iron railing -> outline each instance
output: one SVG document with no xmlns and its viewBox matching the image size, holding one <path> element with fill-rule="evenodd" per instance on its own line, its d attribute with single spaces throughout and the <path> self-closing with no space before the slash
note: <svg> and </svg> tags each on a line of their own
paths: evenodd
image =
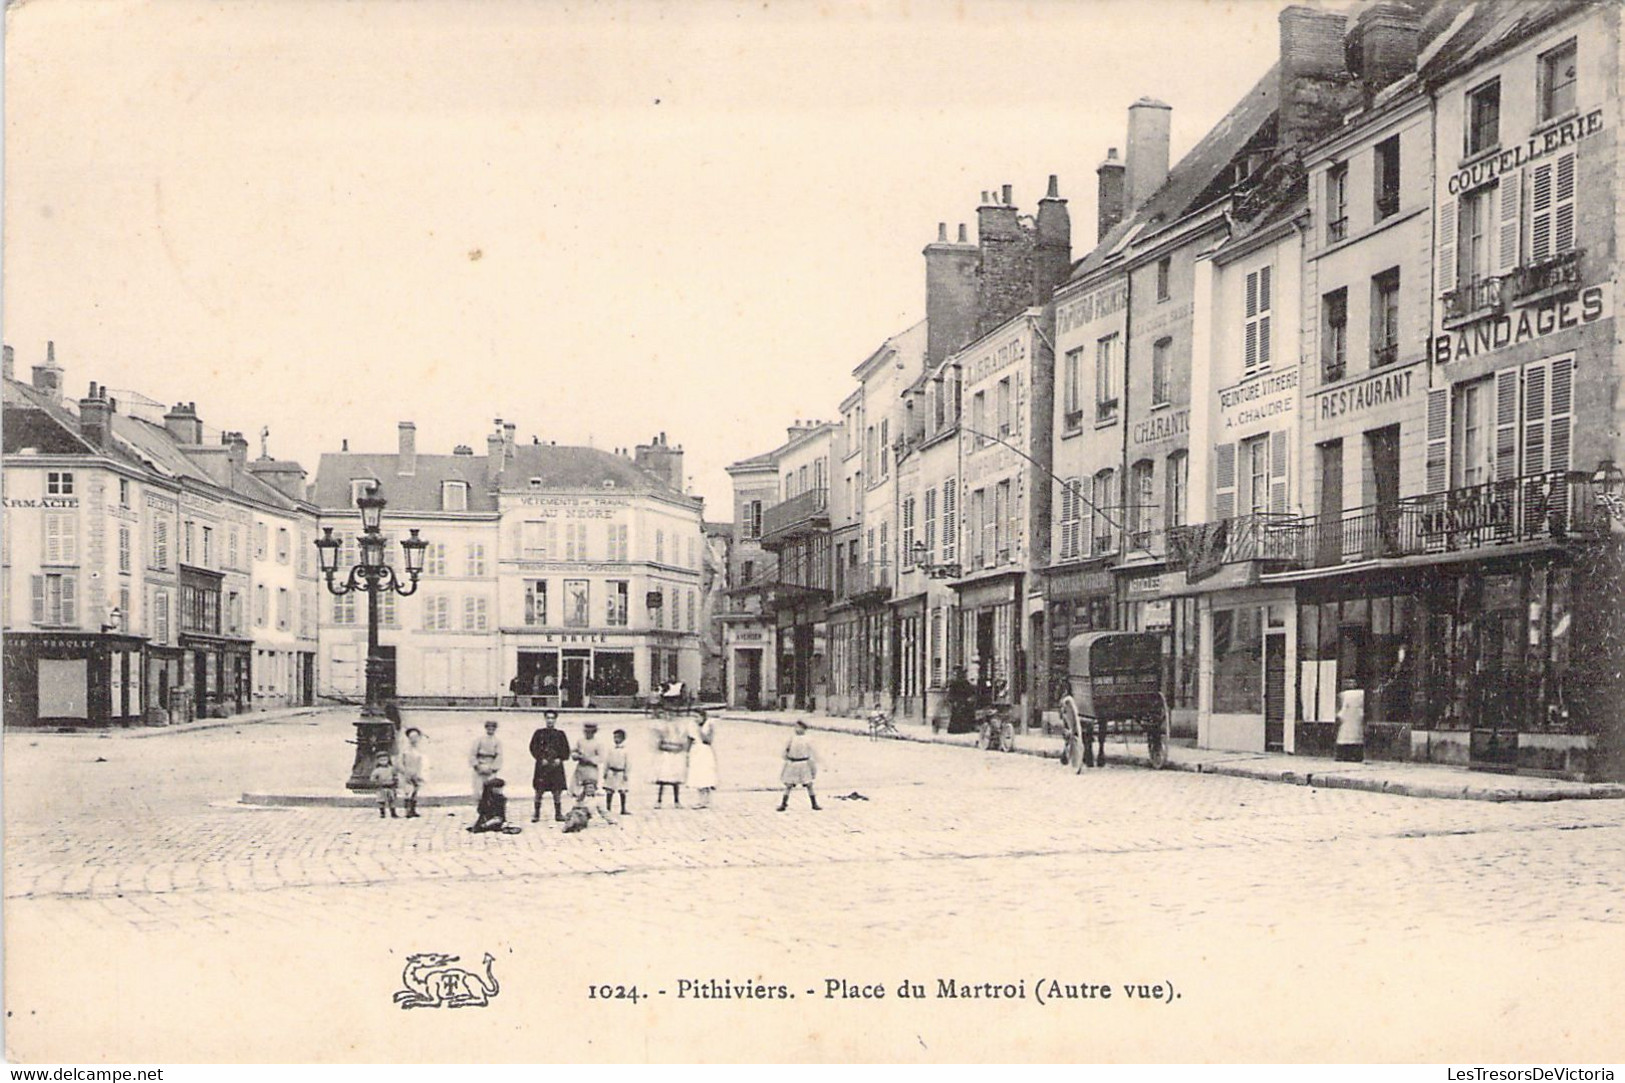
<svg viewBox="0 0 1625 1083">
<path fill-rule="evenodd" d="M 836 599 L 853 599 L 876 593 L 889 593 L 892 585 L 891 569 L 887 563 L 876 561 L 846 566 L 843 574 L 837 579 Z"/>
<path fill-rule="evenodd" d="M 1596 501 L 1592 479 L 1586 473 L 1556 471 L 1459 488 L 1346 510 L 1335 517 L 1309 516 L 1277 529 L 1290 538 L 1294 561 L 1305 567 L 1327 567 L 1375 559 L 1457 551 L 1539 541 L 1561 542 L 1575 536 L 1591 536 L 1607 530 L 1606 514 Z"/>
<path fill-rule="evenodd" d="M 828 490 L 824 487 L 817 487 L 765 509 L 763 513 L 761 539 L 764 543 L 793 535 L 807 529 L 828 524 Z"/>
<path fill-rule="evenodd" d="M 1443 295 L 1446 323 L 1469 320 L 1487 313 L 1503 311 L 1506 292 L 1503 288 L 1506 278 L 1491 276 L 1468 281 Z"/>
<path fill-rule="evenodd" d="M 1576 249 L 1523 268 L 1516 273 L 1512 288 L 1512 298 L 1516 300 L 1561 289 L 1576 288 L 1580 285 L 1580 261 L 1585 251 Z"/>
<path fill-rule="evenodd" d="M 1217 555 L 1217 564 L 1259 560 L 1295 560 L 1297 556 L 1297 533 L 1300 520 L 1294 516 L 1278 513 L 1249 513 L 1222 521 L 1222 552 L 1207 554 L 1210 560 Z M 1166 532 L 1169 563 L 1188 565 L 1202 557 L 1204 551 L 1217 546 L 1216 538 L 1221 522 L 1170 526 Z"/>
</svg>

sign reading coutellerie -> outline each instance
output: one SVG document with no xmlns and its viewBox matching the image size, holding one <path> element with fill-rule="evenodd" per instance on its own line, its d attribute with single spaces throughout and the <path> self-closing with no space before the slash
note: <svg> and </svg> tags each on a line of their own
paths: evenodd
<svg viewBox="0 0 1625 1083">
<path fill-rule="evenodd" d="M 1463 360 L 1612 317 L 1612 288 L 1609 282 L 1581 289 L 1577 296 L 1551 300 L 1480 321 L 1455 332 L 1438 335 L 1432 341 L 1433 362 L 1439 364 Z"/>
<path fill-rule="evenodd" d="M 1526 142 L 1489 156 L 1462 169 L 1451 176 L 1447 183 L 1448 192 L 1453 196 L 1472 189 L 1526 164 L 1601 131 L 1604 123 L 1604 110 L 1598 109 L 1582 117 L 1578 117 L 1529 138 Z"/>
</svg>

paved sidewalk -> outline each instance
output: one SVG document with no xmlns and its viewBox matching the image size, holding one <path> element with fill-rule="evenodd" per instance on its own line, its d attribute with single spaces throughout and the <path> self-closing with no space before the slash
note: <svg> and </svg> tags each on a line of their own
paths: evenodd
<svg viewBox="0 0 1625 1083">
<path fill-rule="evenodd" d="M 1414 797 L 1506 802 L 1625 798 L 1625 784 L 1581 782 L 1481 772 L 1443 765 L 1382 761 L 1351 763 L 1279 753 L 1238 752 L 1195 748 L 1176 744 L 1168 747 L 1168 769 L 1326 788 L 1352 789 Z M 730 710 L 714 712 L 716 718 L 788 726 L 802 720 L 813 730 L 865 735 L 870 731 L 866 719 L 832 716 L 809 712 L 758 712 Z M 975 751 L 977 735 L 934 733 L 927 725 L 900 722 L 898 740 L 962 746 Z M 1035 732 L 1017 736 L 1015 754 L 1059 759 L 1063 743 L 1061 737 Z M 1111 737 L 1106 746 L 1108 762 L 1150 764 L 1143 741 Z"/>
<path fill-rule="evenodd" d="M 263 711 L 253 711 L 221 718 L 201 718 L 186 723 L 159 725 L 142 725 L 123 727 L 86 726 L 72 729 L 49 726 L 19 729 L 12 732 L 36 736 L 130 740 L 197 732 L 216 729 L 285 721 L 289 719 L 324 714 L 334 709 L 332 705 L 279 708 Z"/>
</svg>

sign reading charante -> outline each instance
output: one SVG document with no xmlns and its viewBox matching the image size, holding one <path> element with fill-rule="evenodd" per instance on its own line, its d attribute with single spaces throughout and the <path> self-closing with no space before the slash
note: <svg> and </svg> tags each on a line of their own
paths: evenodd
<svg viewBox="0 0 1625 1083">
<path fill-rule="evenodd" d="M 1157 441 L 1187 434 L 1189 430 L 1189 409 L 1155 415 L 1134 425 L 1132 431 L 1132 442 L 1136 445 Z"/>
<path fill-rule="evenodd" d="M 1612 315 L 1611 283 L 1583 288 L 1577 296 L 1564 299 L 1552 299 L 1535 306 L 1516 310 L 1434 338 L 1432 344 L 1433 362 L 1442 364 L 1466 359 L 1608 318 Z"/>
<path fill-rule="evenodd" d="M 1452 175 L 1447 183 L 1448 192 L 1453 196 L 1476 187 L 1535 160 L 1601 131 L 1604 123 L 1604 110 L 1598 109 L 1582 117 L 1578 117 L 1532 137 L 1522 144 L 1512 147 L 1473 163 Z"/>
<path fill-rule="evenodd" d="M 1348 386 L 1323 393 L 1316 413 L 1319 420 L 1328 420 L 1349 413 L 1354 413 L 1400 401 L 1411 395 L 1413 369 L 1378 375 Z"/>
</svg>

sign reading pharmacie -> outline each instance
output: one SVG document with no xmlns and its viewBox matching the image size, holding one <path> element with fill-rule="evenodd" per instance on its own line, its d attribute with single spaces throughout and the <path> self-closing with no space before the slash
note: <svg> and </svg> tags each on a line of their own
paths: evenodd
<svg viewBox="0 0 1625 1083">
<path fill-rule="evenodd" d="M 1612 317 L 1612 283 L 1602 283 L 1581 289 L 1578 294 L 1562 298 L 1552 298 L 1496 316 L 1489 317 L 1455 331 L 1435 336 L 1431 344 L 1432 359 L 1437 365 L 1466 360 L 1601 321 Z"/>
</svg>

